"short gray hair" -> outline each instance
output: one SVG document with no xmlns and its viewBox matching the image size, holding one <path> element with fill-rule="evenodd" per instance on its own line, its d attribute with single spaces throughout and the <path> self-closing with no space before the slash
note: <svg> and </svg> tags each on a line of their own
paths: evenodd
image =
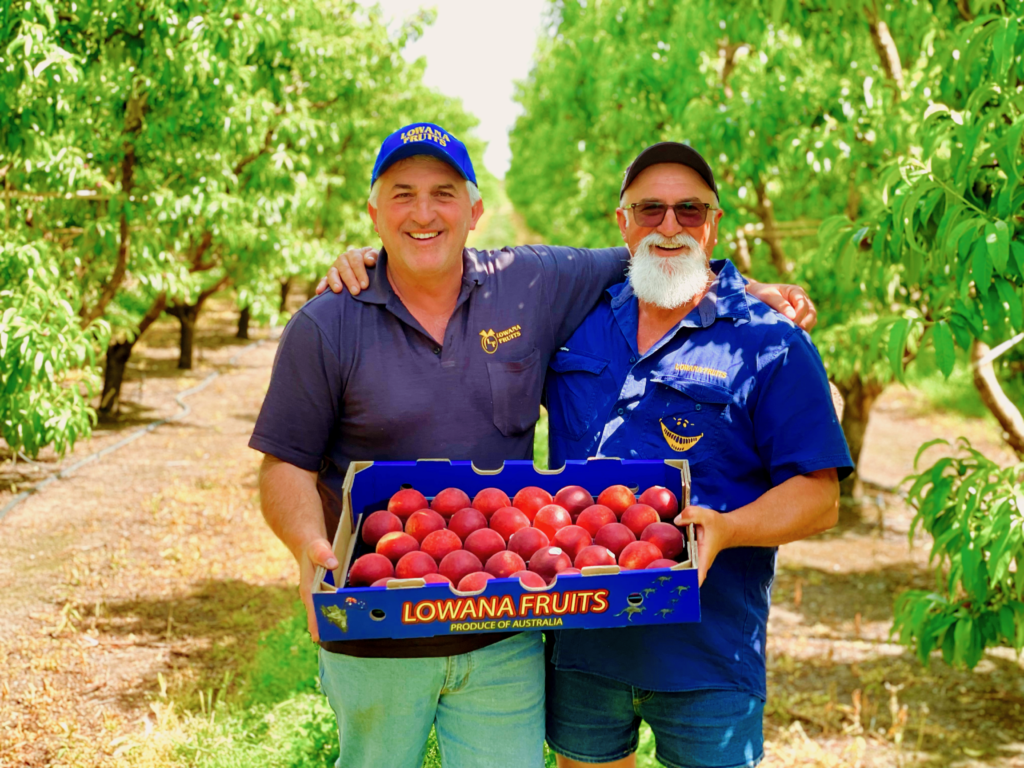
<svg viewBox="0 0 1024 768">
<path fill-rule="evenodd" d="M 474 205 L 483 198 L 482 197 L 478 187 L 472 182 L 468 180 L 465 182 L 471 205 Z M 370 206 L 377 208 L 378 199 L 380 190 L 381 179 L 379 177 L 373 184 L 369 193 L 368 202 Z"/>
</svg>

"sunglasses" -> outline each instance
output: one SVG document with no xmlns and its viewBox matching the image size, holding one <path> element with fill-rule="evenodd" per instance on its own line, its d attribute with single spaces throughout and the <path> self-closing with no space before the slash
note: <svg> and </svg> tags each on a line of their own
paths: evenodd
<svg viewBox="0 0 1024 768">
<path fill-rule="evenodd" d="M 669 208 L 673 209 L 676 220 L 681 227 L 699 227 L 705 224 L 709 210 L 718 210 L 709 204 L 698 201 L 685 201 L 670 205 L 658 202 L 642 202 L 632 204 L 626 207 L 632 210 L 636 225 L 647 228 L 654 228 L 661 225 Z"/>
</svg>

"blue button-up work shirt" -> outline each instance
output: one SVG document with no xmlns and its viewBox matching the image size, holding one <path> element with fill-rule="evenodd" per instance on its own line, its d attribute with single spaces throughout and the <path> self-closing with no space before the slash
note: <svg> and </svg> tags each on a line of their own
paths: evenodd
<svg viewBox="0 0 1024 768">
<path fill-rule="evenodd" d="M 784 317 L 746 293 L 743 280 L 731 262 L 711 262 L 717 278 L 698 306 L 642 356 L 637 350 L 638 302 L 628 282 L 613 287 L 551 361 L 546 387 L 550 421 L 551 467 L 590 456 L 648 459 L 688 459 L 692 478 L 691 503 L 725 512 L 744 506 L 794 476 L 834 466 L 844 478 L 853 466 L 835 411 L 823 364 L 809 336 Z M 765 698 L 765 635 L 775 563 L 776 548 L 734 548 L 719 553 L 701 589 L 702 623 L 605 630 L 566 630 L 556 634 L 552 660 L 557 668 L 600 674 L 647 690 L 668 691 L 733 688 Z"/>
</svg>

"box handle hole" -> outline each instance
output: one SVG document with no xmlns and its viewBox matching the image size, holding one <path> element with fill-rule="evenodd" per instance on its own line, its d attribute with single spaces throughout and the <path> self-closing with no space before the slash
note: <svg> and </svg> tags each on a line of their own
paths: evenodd
<svg viewBox="0 0 1024 768">
<path fill-rule="evenodd" d="M 375 608 L 370 611 L 370 618 L 376 621 L 380 621 L 384 620 L 386 616 L 385 611 L 379 608 Z"/>
<path fill-rule="evenodd" d="M 633 593 L 628 596 L 627 601 L 630 605 L 634 606 L 638 606 L 642 604 L 644 599 L 642 594 L 638 593 Z"/>
</svg>

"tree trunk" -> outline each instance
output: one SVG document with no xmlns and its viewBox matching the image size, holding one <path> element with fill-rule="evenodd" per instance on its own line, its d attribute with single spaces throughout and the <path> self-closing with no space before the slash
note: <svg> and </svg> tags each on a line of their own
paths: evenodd
<svg viewBox="0 0 1024 768">
<path fill-rule="evenodd" d="M 1003 431 L 1003 438 L 1020 459 L 1024 459 L 1024 417 L 1019 409 L 1004 393 L 993 368 L 991 360 L 985 361 L 986 356 L 990 351 L 989 347 L 981 341 L 974 340 L 970 352 L 974 384 L 986 406 L 996 418 Z"/>
<path fill-rule="evenodd" d="M 180 351 L 178 369 L 191 370 L 193 366 L 194 333 L 197 319 L 206 300 L 229 283 L 230 279 L 226 275 L 217 283 L 199 294 L 195 303 L 191 305 L 185 304 L 176 304 L 165 311 L 178 319 L 181 327 L 180 340 Z"/>
<path fill-rule="evenodd" d="M 112 342 L 108 345 L 104 371 L 104 378 L 102 394 L 98 412 L 101 419 L 108 419 L 118 414 L 120 410 L 120 391 L 122 386 L 127 363 L 130 358 L 135 342 L 135 341 Z"/>
<path fill-rule="evenodd" d="M 292 286 L 293 278 L 289 277 L 281 282 L 280 304 L 279 311 L 285 312 L 287 300 Z"/>
<path fill-rule="evenodd" d="M 245 340 L 249 339 L 249 327 L 251 316 L 251 307 L 248 305 L 241 309 L 239 316 L 236 338 Z"/>
<path fill-rule="evenodd" d="M 195 326 L 201 307 L 201 301 L 191 305 L 186 304 L 176 305 L 168 309 L 168 313 L 177 318 L 180 324 L 180 351 L 178 369 L 191 370 L 193 366 L 193 355 Z"/>
<path fill-rule="evenodd" d="M 883 390 L 883 386 L 873 381 L 863 381 L 859 374 L 855 374 L 848 379 L 836 381 L 836 385 L 845 400 L 845 407 L 841 423 L 856 470 L 840 484 L 842 495 L 854 499 L 860 499 L 863 493 L 863 487 L 859 472 L 859 462 L 872 407 Z"/>
<path fill-rule="evenodd" d="M 166 294 L 160 294 L 140 322 L 138 331 L 130 341 L 114 342 L 108 345 L 106 356 L 102 394 L 98 411 L 101 418 L 108 419 L 118 414 L 120 410 L 120 392 L 123 382 L 125 370 L 135 344 L 144 333 L 160 316 L 166 305 Z"/>
</svg>

